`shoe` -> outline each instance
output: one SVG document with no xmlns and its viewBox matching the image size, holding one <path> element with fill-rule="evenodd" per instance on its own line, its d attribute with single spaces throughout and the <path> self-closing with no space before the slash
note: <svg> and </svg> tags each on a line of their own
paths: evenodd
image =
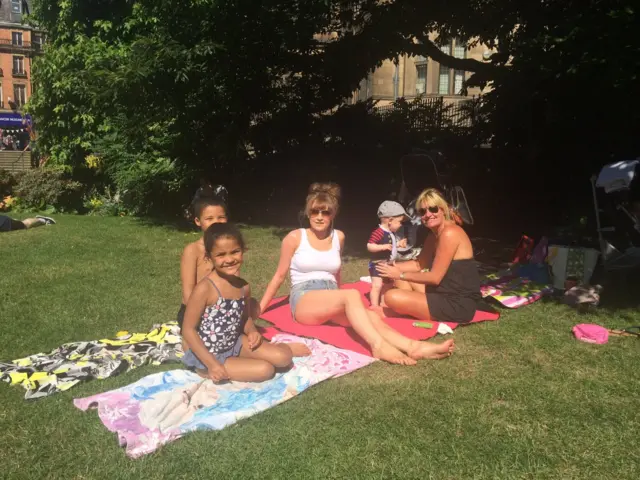
<svg viewBox="0 0 640 480">
<path fill-rule="evenodd" d="M 54 218 L 37 215 L 36 214 L 36 218 L 44 220 L 46 225 L 49 225 L 56 224 L 55 220 L 53 219 Z"/>
</svg>

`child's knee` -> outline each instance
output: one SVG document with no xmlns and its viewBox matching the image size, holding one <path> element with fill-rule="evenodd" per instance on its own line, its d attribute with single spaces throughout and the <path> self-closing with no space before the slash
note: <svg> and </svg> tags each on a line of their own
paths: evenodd
<svg viewBox="0 0 640 480">
<path fill-rule="evenodd" d="M 290 348 L 286 345 L 274 345 L 273 363 L 274 367 L 279 368 L 283 368 L 287 367 L 291 365 L 293 360 L 293 354 Z"/>
<path fill-rule="evenodd" d="M 269 362 L 265 361 L 259 361 L 255 367 L 255 374 L 259 381 L 263 381 L 271 379 L 275 376 L 275 366 Z"/>
</svg>

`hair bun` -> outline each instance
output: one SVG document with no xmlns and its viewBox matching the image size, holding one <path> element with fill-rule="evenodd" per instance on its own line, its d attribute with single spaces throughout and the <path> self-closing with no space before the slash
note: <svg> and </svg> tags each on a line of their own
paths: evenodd
<svg viewBox="0 0 640 480">
<path fill-rule="evenodd" d="M 316 182 L 311 185 L 309 189 L 310 194 L 324 193 L 332 196 L 339 200 L 341 193 L 341 189 L 339 185 L 335 183 L 322 183 Z"/>
</svg>

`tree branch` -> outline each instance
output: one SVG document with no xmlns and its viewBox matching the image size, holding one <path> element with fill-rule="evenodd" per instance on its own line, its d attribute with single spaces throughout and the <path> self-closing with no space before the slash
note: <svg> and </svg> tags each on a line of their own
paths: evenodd
<svg viewBox="0 0 640 480">
<path fill-rule="evenodd" d="M 419 43 L 413 43 L 407 47 L 407 53 L 431 58 L 440 64 L 450 68 L 476 73 L 491 74 L 503 68 L 502 66 L 498 66 L 491 63 L 486 63 L 470 58 L 457 58 L 442 51 L 440 47 L 426 37 L 422 37 Z"/>
</svg>

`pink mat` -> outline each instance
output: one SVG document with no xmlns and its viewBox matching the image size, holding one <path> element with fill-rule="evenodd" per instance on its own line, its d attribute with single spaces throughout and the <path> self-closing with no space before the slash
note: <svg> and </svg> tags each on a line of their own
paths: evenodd
<svg viewBox="0 0 640 480">
<path fill-rule="evenodd" d="M 274 299 L 271 303 L 266 312 L 262 314 L 261 318 L 272 323 L 273 327 L 262 328 L 263 335 L 268 339 L 279 333 L 284 332 L 317 339 L 334 346 L 370 356 L 371 352 L 367 344 L 350 328 L 334 325 L 305 326 L 294 322 L 291 315 L 288 296 Z M 438 322 L 432 321 L 433 327 L 429 329 L 415 327 L 411 324 L 416 320 L 409 318 L 392 318 L 388 317 L 383 320 L 393 328 L 407 337 L 418 340 L 425 340 L 433 337 L 437 334 Z M 370 292 L 370 284 L 365 282 L 359 282 L 350 284 L 345 284 L 340 288 L 348 288 L 360 291 L 365 305 L 370 305 L 369 300 L 365 295 Z M 501 314 L 491 312 L 477 311 L 471 323 L 486 321 L 497 320 Z M 460 324 L 442 322 L 454 329 Z"/>
</svg>

